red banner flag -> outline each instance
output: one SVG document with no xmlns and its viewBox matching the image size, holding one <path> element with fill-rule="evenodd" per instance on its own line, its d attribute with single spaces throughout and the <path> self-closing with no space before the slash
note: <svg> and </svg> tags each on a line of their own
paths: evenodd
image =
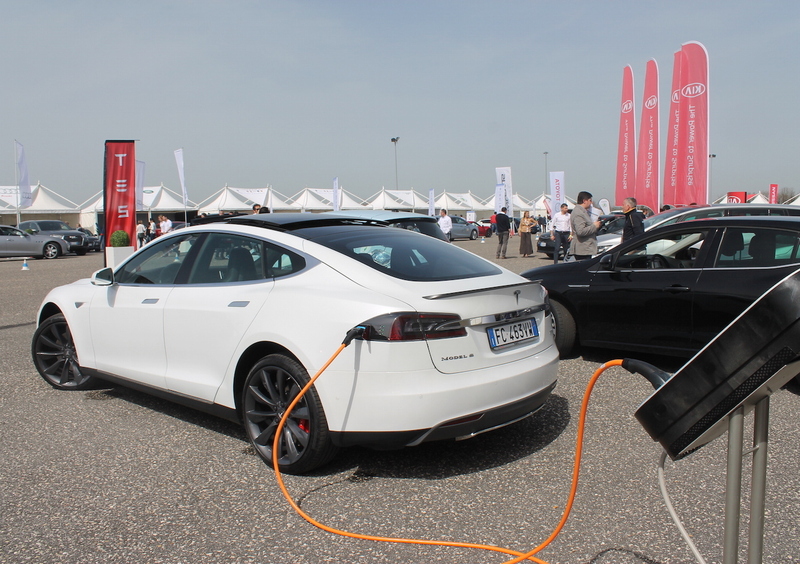
<svg viewBox="0 0 800 564">
<path fill-rule="evenodd" d="M 128 233 L 132 246 L 136 238 L 136 209 L 135 176 L 136 165 L 134 141 L 106 141 L 105 148 L 104 193 L 105 233 L 106 243 L 115 231 L 121 230 Z"/>
<path fill-rule="evenodd" d="M 747 199 L 747 195 L 746 192 L 727 192 L 727 203 L 746 203 Z"/>
<path fill-rule="evenodd" d="M 778 202 L 778 184 L 770 184 L 769 197 L 769 203 L 772 204 L 777 204 Z"/>
<path fill-rule="evenodd" d="M 679 51 L 674 53 L 673 66 L 672 85 L 670 97 L 670 104 L 667 135 L 664 177 L 662 202 L 666 204 L 675 205 L 679 172 L 680 109 L 680 82 L 681 64 L 683 60 L 683 53 Z"/>
<path fill-rule="evenodd" d="M 679 173 L 675 204 L 707 204 L 709 200 L 708 172 L 709 148 L 708 56 L 705 47 L 696 41 L 683 44 L 681 51 L 684 56 L 681 66 L 680 105 L 680 141 L 679 157 L 682 161 L 679 165 Z"/>
<path fill-rule="evenodd" d="M 646 69 L 638 148 L 636 160 L 637 164 L 635 187 L 635 196 L 639 205 L 646 205 L 655 211 L 660 208 L 660 198 L 659 181 L 660 177 L 659 140 L 659 84 L 658 67 L 656 61 L 652 59 L 647 63 Z"/>
<path fill-rule="evenodd" d="M 636 167 L 634 92 L 633 74 L 632 69 L 629 65 L 624 68 L 623 75 L 622 102 L 621 100 L 619 137 L 615 195 L 616 205 L 622 205 L 622 201 L 626 198 L 634 195 Z"/>
</svg>

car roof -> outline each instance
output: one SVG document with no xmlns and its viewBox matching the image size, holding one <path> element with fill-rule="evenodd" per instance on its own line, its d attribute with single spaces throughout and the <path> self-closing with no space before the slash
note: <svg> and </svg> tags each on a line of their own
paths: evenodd
<svg viewBox="0 0 800 564">
<path fill-rule="evenodd" d="M 757 227 L 785 227 L 800 230 L 800 216 L 786 216 L 782 215 L 770 216 L 764 216 L 757 215 L 753 216 L 734 216 L 718 217 L 697 219 L 661 226 L 657 226 L 647 232 L 648 235 L 672 229 L 679 229 L 683 227 L 690 227 L 695 228 L 699 226 L 718 227 L 734 226 Z"/>
<path fill-rule="evenodd" d="M 334 215 L 382 221 L 390 222 L 407 219 L 420 220 L 436 221 L 436 218 L 421 213 L 400 211 L 380 210 L 346 210 L 335 212 L 323 212 L 327 215 Z"/>
<path fill-rule="evenodd" d="M 267 214 L 254 214 L 231 216 L 213 216 L 194 220 L 191 225 L 199 225 L 211 223 L 223 223 L 254 226 L 279 231 L 292 231 L 305 228 L 341 225 L 365 225 L 384 226 L 388 224 L 384 221 L 353 217 L 343 215 L 324 213 L 269 213 Z"/>
</svg>

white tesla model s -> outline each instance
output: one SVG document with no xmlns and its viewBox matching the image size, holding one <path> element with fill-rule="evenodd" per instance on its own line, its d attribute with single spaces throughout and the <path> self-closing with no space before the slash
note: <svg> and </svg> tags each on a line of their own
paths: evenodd
<svg viewBox="0 0 800 564">
<path fill-rule="evenodd" d="M 193 226 L 159 238 L 113 270 L 106 267 L 87 279 L 53 289 L 42 303 L 32 344 L 33 359 L 38 372 L 55 388 L 81 390 L 104 380 L 132 387 L 242 423 L 251 442 L 261 457 L 271 463 L 273 432 L 291 399 L 336 350 L 350 329 L 360 327 L 360 336 L 336 358 L 292 412 L 280 443 L 279 461 L 282 472 L 304 473 L 329 461 L 341 446 L 403 447 L 427 441 L 468 437 L 521 420 L 541 407 L 556 384 L 558 358 L 546 289 L 456 246 L 408 230 L 390 229 L 383 222 L 324 214 L 265 214 L 234 217 Z"/>
</svg>

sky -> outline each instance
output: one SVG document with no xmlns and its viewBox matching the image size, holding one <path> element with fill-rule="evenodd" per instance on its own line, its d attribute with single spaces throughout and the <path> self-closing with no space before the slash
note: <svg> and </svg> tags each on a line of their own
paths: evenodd
<svg viewBox="0 0 800 564">
<path fill-rule="evenodd" d="M 135 138 L 137 159 L 146 162 L 145 185 L 181 189 L 173 151 L 183 148 L 188 197 L 198 204 L 226 185 L 243 188 L 271 187 L 289 197 L 306 187 L 330 189 L 336 176 L 342 188 L 365 199 L 384 188 L 471 192 L 482 198 L 494 195 L 495 167 L 511 166 L 514 191 L 529 199 L 545 192 L 547 171 L 564 171 L 566 193 L 573 198 L 582 189 L 613 200 L 623 67 L 633 66 L 638 124 L 646 62 L 653 57 L 660 67 L 662 153 L 674 54 L 687 41 L 701 41 L 709 53 L 710 138 L 712 198 L 730 191 L 767 192 L 770 183 L 800 192 L 800 39 L 800 1 L 611 1 L 330 0 L 288 1 L 137 0 L 132 2 L 33 0 L 4 3 L 0 47 L 0 185 L 16 185 L 14 140 L 24 145 L 31 185 L 39 182 L 80 205 L 102 189 L 104 141 Z"/>
</svg>

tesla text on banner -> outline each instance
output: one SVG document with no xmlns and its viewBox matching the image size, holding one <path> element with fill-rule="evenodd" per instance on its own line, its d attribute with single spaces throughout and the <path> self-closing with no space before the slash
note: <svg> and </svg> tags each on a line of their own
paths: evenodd
<svg viewBox="0 0 800 564">
<path fill-rule="evenodd" d="M 645 77 L 639 136 L 638 152 L 636 156 L 637 168 L 634 195 L 639 205 L 645 205 L 654 210 L 660 209 L 660 197 L 659 182 L 660 178 L 659 139 L 659 83 L 658 66 L 655 60 L 651 59 L 647 64 Z"/>
<path fill-rule="evenodd" d="M 636 162 L 635 133 L 634 88 L 632 68 L 628 65 L 623 70 L 623 84 L 620 111 L 620 119 L 615 194 L 616 204 L 621 205 L 624 198 L 632 196 L 635 184 Z"/>
<path fill-rule="evenodd" d="M 135 235 L 136 220 L 135 175 L 136 166 L 134 141 L 105 141 L 105 168 L 104 195 L 105 227 L 106 241 L 116 231 L 121 230 L 127 232 L 132 242 L 136 240 Z"/>
</svg>

